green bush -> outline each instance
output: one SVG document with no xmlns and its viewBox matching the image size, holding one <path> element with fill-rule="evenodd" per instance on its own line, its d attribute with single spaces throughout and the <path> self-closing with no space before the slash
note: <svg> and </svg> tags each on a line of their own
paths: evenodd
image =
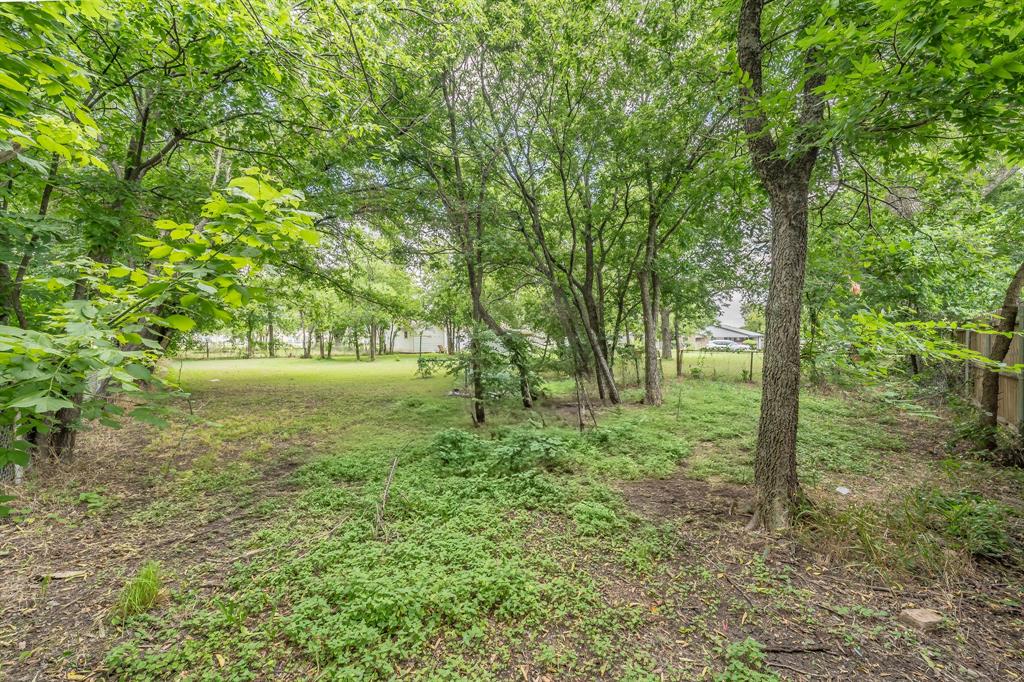
<svg viewBox="0 0 1024 682">
<path fill-rule="evenodd" d="M 566 472 L 572 469 L 572 452 L 579 446 L 579 442 L 556 433 L 534 429 L 508 429 L 499 433 L 495 439 L 488 440 L 461 429 L 448 429 L 437 433 L 430 443 L 429 449 L 438 462 L 448 469 L 461 475 L 507 476 L 533 470 L 552 472 Z"/>
<path fill-rule="evenodd" d="M 615 511 L 606 505 L 593 501 L 581 501 L 572 506 L 571 513 L 580 534 L 591 536 L 610 535 L 626 527 L 626 521 L 617 515 Z"/>
</svg>

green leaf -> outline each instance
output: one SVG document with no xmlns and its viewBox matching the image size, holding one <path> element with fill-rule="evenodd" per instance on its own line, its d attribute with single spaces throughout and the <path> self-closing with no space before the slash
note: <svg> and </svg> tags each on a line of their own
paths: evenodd
<svg viewBox="0 0 1024 682">
<path fill-rule="evenodd" d="M 144 381 L 146 381 L 150 379 L 152 375 L 149 369 L 142 365 L 137 363 L 130 363 L 124 367 L 126 372 L 135 378 Z"/>
<path fill-rule="evenodd" d="M 195 327 L 195 322 L 191 318 L 181 315 L 173 314 L 165 317 L 163 322 L 168 326 L 183 332 L 187 332 Z"/>
<path fill-rule="evenodd" d="M 28 88 L 4 72 L 0 70 L 0 86 L 12 90 L 19 92 L 27 92 Z"/>
<path fill-rule="evenodd" d="M 257 178 L 249 176 L 235 178 L 229 182 L 229 187 L 233 187 L 239 189 L 250 197 L 256 200 L 269 200 L 277 197 L 281 194 L 268 184 L 262 182 Z"/>
<path fill-rule="evenodd" d="M 76 406 L 67 399 L 55 397 L 44 394 L 35 394 L 7 404 L 7 409 L 29 409 L 37 413 L 42 413 L 53 412 L 62 408 L 72 408 Z"/>
</svg>

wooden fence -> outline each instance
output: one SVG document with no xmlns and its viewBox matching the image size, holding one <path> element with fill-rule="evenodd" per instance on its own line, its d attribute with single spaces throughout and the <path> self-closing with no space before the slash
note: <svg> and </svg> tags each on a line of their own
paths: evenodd
<svg viewBox="0 0 1024 682">
<path fill-rule="evenodd" d="M 999 383 L 999 400 L 997 413 L 998 423 L 1020 431 L 1024 422 L 1024 372 L 1000 372 Z M 974 362 L 968 362 L 965 367 L 967 382 L 972 402 L 980 405 L 982 379 L 986 370 Z M 985 355 L 989 354 L 994 339 L 993 335 L 967 331 L 962 332 L 966 345 L 971 349 Z M 1015 365 L 1024 362 L 1024 334 L 1016 334 L 1013 339 L 1004 363 L 1008 365 Z M 1019 332 L 1024 332 L 1024 305 L 1021 305 L 1016 326 Z"/>
</svg>

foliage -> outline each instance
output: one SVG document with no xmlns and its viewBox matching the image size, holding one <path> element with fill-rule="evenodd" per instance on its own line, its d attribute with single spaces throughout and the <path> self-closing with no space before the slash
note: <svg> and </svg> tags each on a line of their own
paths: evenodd
<svg viewBox="0 0 1024 682">
<path fill-rule="evenodd" d="M 87 71 L 67 54 L 67 45 L 79 22 L 101 21 L 110 18 L 98 0 L 72 3 L 5 3 L 0 9 L 0 102 L 2 132 L 0 136 L 0 156 L 5 162 L 12 158 L 42 174 L 46 173 L 46 165 L 33 158 L 29 151 L 43 152 L 79 165 L 91 164 L 106 169 L 105 164 L 91 152 L 96 146 L 97 124 L 81 100 L 89 86 Z"/>
<path fill-rule="evenodd" d="M 1010 509 L 973 491 L 961 490 L 950 492 L 935 488 L 919 487 L 892 503 L 860 506 L 844 510 L 822 508 L 805 512 L 808 525 L 804 532 L 806 539 L 840 555 L 862 562 L 874 570 L 899 574 L 921 573 L 954 575 L 963 572 L 973 558 L 1005 561 L 1011 558 L 1015 550 L 1010 534 L 1011 522 Z"/>
<path fill-rule="evenodd" d="M 767 669 L 763 644 L 754 639 L 749 637 L 743 640 L 730 643 L 725 650 L 726 667 L 724 671 L 714 675 L 715 682 L 770 682 L 779 680 L 778 675 Z"/>
<path fill-rule="evenodd" d="M 214 193 L 202 209 L 203 220 L 195 225 L 163 220 L 156 222 L 164 237 L 140 237 L 140 244 L 149 250 L 150 265 L 146 268 L 101 263 L 88 258 L 77 259 L 72 276 L 49 279 L 48 286 L 57 289 L 81 285 L 94 293 L 90 299 L 67 299 L 51 309 L 37 330 L 0 326 L 0 400 L 6 425 L 16 428 L 17 437 L 53 428 L 52 417 L 59 410 L 78 410 L 82 419 L 100 419 L 111 425 L 126 409 L 107 399 L 108 391 L 140 396 L 145 388 L 167 383 L 151 370 L 165 351 L 160 341 L 173 331 L 187 332 L 195 326 L 197 316 L 229 317 L 228 309 L 244 302 L 249 296 L 246 278 L 287 250 L 317 241 L 310 214 L 300 210 L 301 193 L 276 189 L 270 177 L 254 169 L 248 174 L 231 181 L 223 193 Z M 22 438 L 0 452 L 0 462 L 28 463 L 27 440 Z M 151 411 L 142 405 L 130 413 L 144 419 Z"/>
</svg>

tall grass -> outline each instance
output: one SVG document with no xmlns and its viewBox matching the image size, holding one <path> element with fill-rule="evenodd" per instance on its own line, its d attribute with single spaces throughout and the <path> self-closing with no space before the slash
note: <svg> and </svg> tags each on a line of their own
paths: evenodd
<svg viewBox="0 0 1024 682">
<path fill-rule="evenodd" d="M 160 564 L 155 561 L 148 561 L 140 568 L 138 572 L 124 587 L 114 608 L 114 616 L 119 619 L 123 619 L 149 611 L 157 604 L 161 597 L 164 578 Z"/>
</svg>

